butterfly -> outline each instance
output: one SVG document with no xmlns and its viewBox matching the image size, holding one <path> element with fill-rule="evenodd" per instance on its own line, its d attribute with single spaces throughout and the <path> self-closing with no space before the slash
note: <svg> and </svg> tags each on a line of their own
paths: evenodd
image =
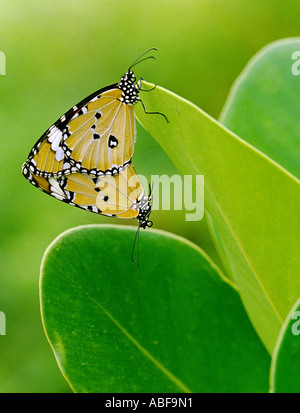
<svg viewBox="0 0 300 413">
<path fill-rule="evenodd" d="M 95 177 L 106 175 L 112 176 L 117 174 L 130 164 L 134 151 L 134 146 L 136 139 L 136 129 L 134 113 L 134 104 L 141 102 L 146 114 L 160 114 L 168 120 L 165 115 L 159 112 L 147 112 L 144 105 L 139 96 L 141 88 L 141 80 L 137 83 L 132 67 L 141 62 L 155 56 L 142 57 L 151 50 L 158 50 L 152 47 L 135 60 L 118 83 L 103 88 L 90 95 L 74 106 L 57 120 L 53 125 L 49 127 L 32 148 L 22 169 L 30 170 L 33 175 L 46 178 L 62 176 L 78 172 Z"/>
<path fill-rule="evenodd" d="M 23 168 L 23 174 L 30 183 L 44 192 L 59 200 L 79 208 L 95 213 L 111 217 L 116 217 L 126 219 L 136 218 L 139 223 L 133 246 L 131 258 L 134 263 L 133 255 L 135 244 L 138 240 L 139 228 L 145 229 L 152 226 L 153 222 L 148 219 L 151 213 L 152 203 L 151 189 L 147 196 L 132 164 L 125 167 L 116 175 L 105 175 L 94 177 L 77 171 L 66 175 L 44 177 L 36 174 L 26 167 Z"/>
<path fill-rule="evenodd" d="M 131 257 L 134 262 L 133 255 L 136 242 L 137 242 L 137 264 L 138 262 L 138 245 L 140 228 L 144 229 L 153 225 L 149 218 L 152 206 L 151 187 L 147 196 L 144 190 L 131 162 L 136 138 L 136 130 L 134 114 L 134 104 L 141 102 L 146 114 L 160 114 L 168 121 L 167 117 L 159 112 L 147 112 L 145 107 L 139 96 L 141 88 L 141 80 L 137 83 L 132 67 L 144 60 L 156 57 L 152 56 L 142 58 L 146 53 L 157 48 L 151 48 L 136 59 L 118 83 L 98 90 L 73 107 L 56 121 L 41 137 L 32 148 L 26 161 L 22 167 L 22 173 L 29 182 L 44 192 L 68 204 L 102 215 L 127 219 L 136 218 L 139 223 L 134 242 Z"/>
</svg>

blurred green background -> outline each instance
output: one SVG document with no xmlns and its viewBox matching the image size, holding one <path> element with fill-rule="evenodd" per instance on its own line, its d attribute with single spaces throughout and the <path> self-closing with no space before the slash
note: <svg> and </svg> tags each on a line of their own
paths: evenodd
<svg viewBox="0 0 300 413">
<path fill-rule="evenodd" d="M 49 126 L 68 109 L 87 95 L 104 86 L 117 82 L 132 62 L 143 52 L 153 46 L 158 47 L 157 62 L 150 60 L 137 66 L 134 73 L 150 82 L 156 83 L 190 100 L 217 119 L 233 82 L 250 58 L 268 43 L 281 38 L 299 36 L 300 1 L 258 0 L 163 0 L 151 1 L 91 0 L 87 2 L 66 0 L 45 2 L 34 0 L 5 2 L 0 0 L 0 50 L 6 54 L 6 75 L 0 76 L 1 168 L 0 200 L 1 204 L 0 295 L 0 311 L 5 311 L 7 323 L 7 336 L 0 336 L 0 392 L 66 392 L 70 391 L 59 370 L 41 324 L 39 305 L 39 267 L 45 249 L 54 238 L 65 230 L 78 225 L 93 223 L 112 223 L 111 219 L 95 215 L 69 206 L 41 193 L 26 182 L 21 173 L 21 167 L 34 143 Z M 199 223 L 185 222 L 183 211 L 154 211 L 152 217 L 156 228 L 165 229 L 184 236 L 201 246 L 215 260 L 216 255 L 204 220 Z M 152 138 L 139 125 L 134 164 L 138 172 L 146 176 L 177 173 L 176 169 Z"/>
</svg>

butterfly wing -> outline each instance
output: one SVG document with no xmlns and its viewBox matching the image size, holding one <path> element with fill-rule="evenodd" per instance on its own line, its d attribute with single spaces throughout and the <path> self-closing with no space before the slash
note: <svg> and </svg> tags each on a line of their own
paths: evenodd
<svg viewBox="0 0 300 413">
<path fill-rule="evenodd" d="M 63 150 L 70 159 L 70 164 L 77 167 L 80 172 L 96 176 L 104 174 L 110 174 L 114 175 L 129 164 L 134 151 L 135 135 L 135 122 L 133 105 L 124 103 L 120 100 L 122 96 L 122 92 L 119 88 L 115 88 L 102 93 L 83 107 L 79 115 L 75 114 L 67 126 L 68 136 L 63 143 Z"/>
<path fill-rule="evenodd" d="M 29 169 L 35 176 L 54 177 L 65 175 L 78 171 L 95 176 L 106 174 L 115 174 L 130 163 L 133 155 L 136 133 L 133 104 L 121 101 L 123 91 L 115 84 L 102 89 L 89 96 L 73 107 L 56 121 L 42 136 L 33 147 L 23 168 Z"/>
<path fill-rule="evenodd" d="M 63 140 L 64 130 L 60 130 L 54 123 L 48 130 L 40 139 L 34 146 L 29 154 L 27 161 L 24 164 L 22 169 L 30 169 L 32 173 L 36 174 L 38 176 L 50 177 L 51 176 L 58 176 L 62 174 L 64 169 L 65 161 L 65 155 L 62 149 L 61 144 L 61 140 Z"/>
<path fill-rule="evenodd" d="M 139 214 L 139 204 L 144 195 L 144 190 L 136 173 L 132 165 L 129 165 L 118 174 L 113 176 L 109 176 L 93 177 L 76 172 L 66 176 L 52 177 L 47 178 L 36 175 L 27 169 L 23 172 L 26 179 L 41 190 L 59 200 L 92 212 L 108 216 L 128 219 L 133 218 L 138 218 Z"/>
</svg>

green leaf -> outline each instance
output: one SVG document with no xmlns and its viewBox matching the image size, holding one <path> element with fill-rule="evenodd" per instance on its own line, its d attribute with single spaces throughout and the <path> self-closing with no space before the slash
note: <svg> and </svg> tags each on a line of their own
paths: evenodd
<svg viewBox="0 0 300 413">
<path fill-rule="evenodd" d="M 288 315 L 283 325 L 275 347 L 272 359 L 270 379 L 270 391 L 278 393 L 300 393 L 300 320 L 299 322 L 300 315 L 300 299 L 298 299 Z"/>
<path fill-rule="evenodd" d="M 278 165 L 237 136 L 190 102 L 160 87 L 156 87 L 152 92 L 140 92 L 147 111 L 160 111 L 169 118 L 168 124 L 162 116 L 145 114 L 142 108 L 137 105 L 136 112 L 139 120 L 162 147 L 182 174 L 203 174 L 205 181 L 205 208 L 214 221 L 214 230 L 223 247 L 224 265 L 237 285 L 247 311 L 257 331 L 267 348 L 271 353 L 282 324 L 292 304 L 300 294 L 300 277 L 295 277 L 300 271 L 299 237 L 300 229 L 300 182 Z M 151 88 L 150 84 L 144 82 L 143 88 Z"/>
<path fill-rule="evenodd" d="M 300 85 L 299 69 L 300 49 L 300 38 L 297 39 L 285 39 L 272 43 L 264 48 L 251 60 L 235 83 L 221 115 L 221 123 L 236 133 L 241 137 L 269 156 L 300 179 L 300 124 L 299 107 Z"/>
<path fill-rule="evenodd" d="M 41 269 L 41 304 L 44 327 L 62 372 L 74 391 L 79 392 L 266 392 L 268 387 L 269 356 L 253 329 L 244 310 L 237 292 L 222 276 L 217 268 L 198 247 L 182 238 L 157 230 L 143 231 L 140 235 L 140 268 L 131 262 L 130 255 L 136 228 L 128 227 L 91 225 L 70 230 L 59 236 L 46 250 Z"/>
</svg>

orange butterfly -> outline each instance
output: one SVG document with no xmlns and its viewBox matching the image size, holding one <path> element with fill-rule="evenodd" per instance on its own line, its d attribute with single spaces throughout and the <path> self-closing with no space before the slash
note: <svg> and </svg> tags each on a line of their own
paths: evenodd
<svg viewBox="0 0 300 413">
<path fill-rule="evenodd" d="M 151 48 L 140 56 L 130 67 L 118 83 L 100 89 L 84 99 L 64 114 L 44 133 L 31 150 L 27 160 L 22 167 L 29 170 L 36 176 L 47 178 L 78 172 L 96 177 L 104 175 L 115 175 L 131 163 L 136 137 L 136 129 L 134 113 L 134 104 L 140 101 L 146 113 L 159 114 L 164 115 L 158 112 L 147 112 L 139 96 L 141 85 L 136 83 L 136 79 L 131 67 L 144 60 L 155 57 L 151 56 L 141 59 L 146 53 L 157 48 Z"/>
</svg>

